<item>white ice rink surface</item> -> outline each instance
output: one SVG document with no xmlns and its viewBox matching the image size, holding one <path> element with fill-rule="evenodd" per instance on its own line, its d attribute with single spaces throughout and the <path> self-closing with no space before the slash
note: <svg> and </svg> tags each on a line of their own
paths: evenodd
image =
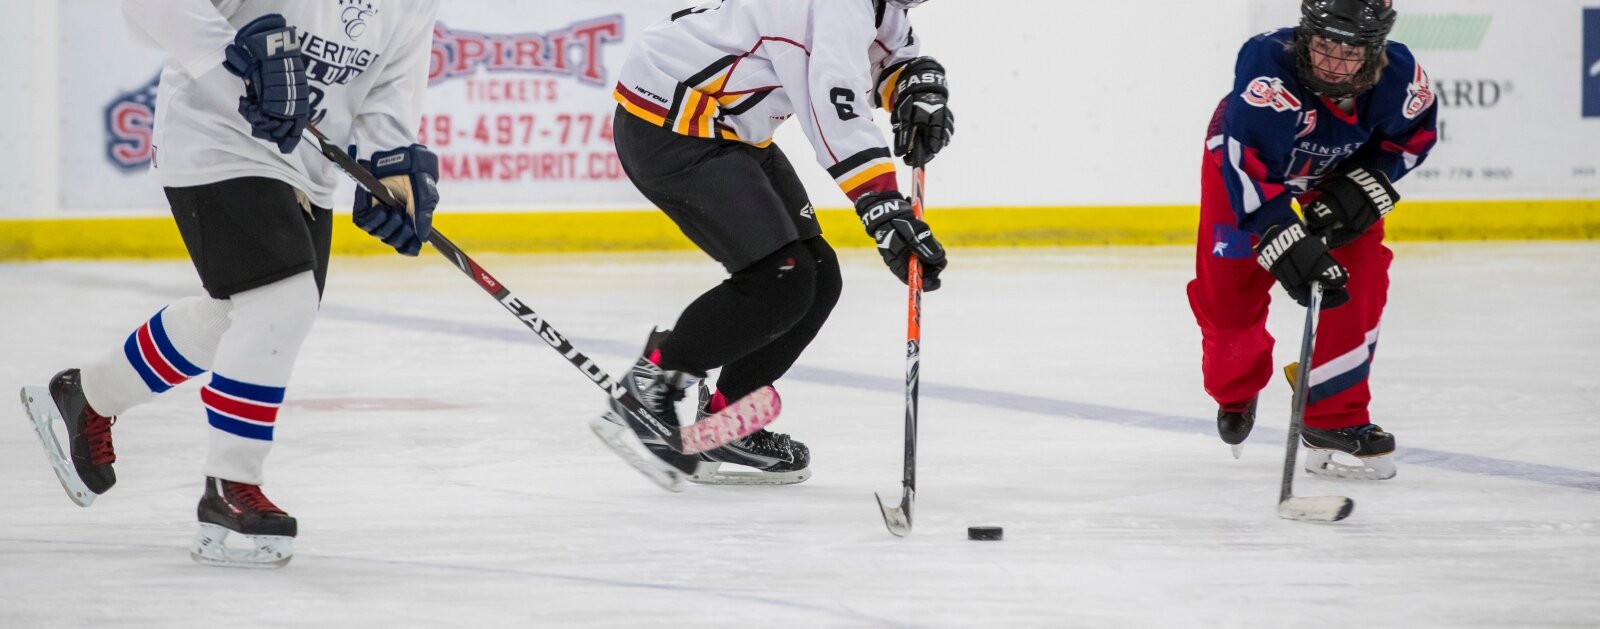
<svg viewBox="0 0 1600 629">
<path fill-rule="evenodd" d="M 6 627 L 993 627 L 1600 627 L 1600 244 L 1398 244 L 1390 302 L 1372 382 L 1375 420 L 1398 435 L 1400 476 L 1374 483 L 1298 478 L 1300 494 L 1348 494 L 1358 505 L 1349 520 L 1331 525 L 1284 521 L 1274 514 L 1289 389 L 1277 378 L 1262 397 L 1260 422 L 1239 462 L 1214 435 L 1214 406 L 1200 388 L 1199 337 L 1184 295 L 1194 253 L 1186 247 L 953 252 L 945 289 L 926 297 L 919 494 L 914 535 L 895 539 L 884 530 L 872 493 L 899 496 L 905 294 L 868 250 L 845 251 L 846 292 L 831 322 L 780 387 L 787 408 L 777 427 L 811 446 L 816 477 L 801 486 L 659 490 L 604 449 L 581 423 L 601 406 L 599 391 L 440 257 L 336 259 L 323 314 L 304 350 L 268 466 L 267 494 L 301 521 L 297 558 L 283 571 L 247 571 L 197 566 L 188 558 L 206 431 L 194 381 L 121 418 L 115 427 L 118 485 L 86 510 L 64 497 L 19 406 L 0 411 L 0 627 Z M 199 289 L 187 262 L 0 264 L 0 383 L 6 396 L 113 347 L 165 302 Z M 480 262 L 584 349 L 620 373 L 653 323 L 666 324 L 721 273 L 698 253 L 606 256 L 483 256 Z M 1302 312 L 1279 293 L 1272 321 L 1279 364 L 1294 359 Z M 1004 525 L 1004 542 L 967 542 L 967 525 Z"/>
</svg>

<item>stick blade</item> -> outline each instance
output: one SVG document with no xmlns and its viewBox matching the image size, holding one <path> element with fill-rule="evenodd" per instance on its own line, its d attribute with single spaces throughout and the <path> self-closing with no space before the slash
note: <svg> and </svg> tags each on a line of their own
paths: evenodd
<svg viewBox="0 0 1600 629">
<path fill-rule="evenodd" d="M 911 492 L 907 490 L 900 505 L 892 507 L 885 504 L 880 495 L 875 493 L 885 524 L 890 533 L 898 537 L 905 537 L 909 535 L 912 529 L 911 514 L 912 496 Z"/>
<path fill-rule="evenodd" d="M 1343 520 L 1353 512 L 1354 502 L 1350 498 L 1339 496 L 1320 496 L 1318 497 L 1291 497 L 1280 501 L 1277 510 L 1279 517 L 1291 520 L 1333 522 Z"/>
<path fill-rule="evenodd" d="M 753 434 L 773 422 L 781 412 L 781 400 L 773 386 L 765 386 L 730 404 L 725 408 L 688 426 L 681 429 L 681 454 L 696 454 L 720 447 L 733 440 Z"/>
</svg>

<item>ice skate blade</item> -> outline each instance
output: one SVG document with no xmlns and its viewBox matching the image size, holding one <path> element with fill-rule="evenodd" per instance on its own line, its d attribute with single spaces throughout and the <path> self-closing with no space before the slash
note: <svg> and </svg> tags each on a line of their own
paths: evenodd
<svg viewBox="0 0 1600 629">
<path fill-rule="evenodd" d="M 191 558 L 199 564 L 226 567 L 261 569 L 281 568 L 288 564 L 293 556 L 293 537 L 279 536 L 251 536 L 237 533 L 251 541 L 253 547 L 246 549 L 229 548 L 226 544 L 227 538 L 235 532 L 219 525 L 202 522 L 191 545 Z"/>
<path fill-rule="evenodd" d="M 1244 448 L 1243 444 L 1232 444 L 1229 446 L 1232 455 L 1235 460 L 1241 459 Z"/>
<path fill-rule="evenodd" d="M 1277 512 L 1280 518 L 1303 521 L 1314 521 L 1333 522 L 1343 520 L 1353 512 L 1354 503 L 1351 499 L 1340 496 L 1321 496 L 1319 497 L 1291 497 L 1280 502 L 1277 508 Z"/>
<path fill-rule="evenodd" d="M 1333 460 L 1334 450 L 1308 448 L 1304 468 L 1307 473 L 1321 477 L 1357 480 L 1388 480 L 1396 476 L 1397 470 L 1392 460 L 1392 454 L 1359 459 L 1360 465 L 1349 465 Z"/>
<path fill-rule="evenodd" d="M 779 486 L 803 483 L 812 476 L 809 468 L 788 472 L 742 471 L 724 471 L 722 462 L 708 462 L 702 461 L 693 475 L 688 480 L 693 483 L 703 485 L 754 486 Z"/>
<path fill-rule="evenodd" d="M 63 451 L 54 430 L 56 421 L 65 424 L 46 386 L 31 386 L 21 388 L 21 400 L 48 459 L 57 478 L 70 500 L 81 507 L 90 507 L 98 495 L 88 489 L 79 476 L 67 453 Z"/>
<path fill-rule="evenodd" d="M 624 424 L 620 418 L 608 411 L 587 421 L 593 433 L 610 449 L 630 466 L 637 470 L 663 489 L 674 493 L 684 491 L 684 473 L 650 453 L 648 449 L 633 431 Z"/>
<path fill-rule="evenodd" d="M 907 489 L 899 506 L 893 507 L 887 506 L 879 495 L 875 493 L 886 527 L 890 533 L 898 537 L 906 537 L 910 534 L 912 529 L 911 512 L 914 496 L 911 490 Z"/>
</svg>

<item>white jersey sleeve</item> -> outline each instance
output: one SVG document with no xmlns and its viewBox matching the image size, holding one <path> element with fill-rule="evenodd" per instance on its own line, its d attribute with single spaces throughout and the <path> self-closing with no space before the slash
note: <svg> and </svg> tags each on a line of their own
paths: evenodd
<svg viewBox="0 0 1600 629">
<path fill-rule="evenodd" d="M 814 148 L 819 162 L 852 201 L 867 193 L 896 190 L 895 166 L 882 131 L 873 123 L 872 98 L 875 75 L 869 54 L 876 41 L 875 12 L 871 2 L 811 1 L 811 38 L 809 51 L 793 48 L 773 60 L 774 68 L 795 105 L 795 115 Z"/>
<path fill-rule="evenodd" d="M 393 40 L 386 53 L 388 60 L 378 75 L 376 82 L 359 107 L 355 117 L 351 138 L 364 158 L 373 152 L 408 146 L 416 142 L 424 105 L 431 57 L 433 34 L 438 4 L 431 0 L 417 12 L 419 18 L 411 32 Z"/>
</svg>

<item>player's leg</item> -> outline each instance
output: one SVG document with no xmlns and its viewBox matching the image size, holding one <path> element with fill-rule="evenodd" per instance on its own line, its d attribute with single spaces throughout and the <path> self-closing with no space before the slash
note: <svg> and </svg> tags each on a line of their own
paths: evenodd
<svg viewBox="0 0 1600 629">
<path fill-rule="evenodd" d="M 625 381 L 662 421 L 678 422 L 673 404 L 709 372 L 768 343 L 794 325 L 810 307 L 815 290 L 816 262 L 786 214 L 785 202 L 774 190 L 754 149 L 741 143 L 684 137 L 645 122 L 619 109 L 616 115 L 615 139 L 621 164 L 637 188 L 668 215 L 693 242 L 727 269 L 731 277 L 690 303 L 671 332 L 654 336 Z M 647 426 L 631 426 L 654 454 L 684 474 L 693 473 L 699 458 L 673 453 L 661 444 L 650 444 L 651 432 Z M 682 477 L 668 478 L 631 458 L 595 424 L 591 424 L 606 442 L 653 479 L 670 489 Z M 619 408 L 605 416 L 611 421 L 627 421 Z"/>
<path fill-rule="evenodd" d="M 1274 340 L 1265 326 L 1274 278 L 1254 260 L 1252 235 L 1235 227 L 1236 219 L 1218 170 L 1208 156 L 1203 165 L 1201 210 L 1196 256 L 1196 277 L 1186 287 L 1192 311 L 1202 331 L 1202 375 L 1205 389 L 1218 404 L 1218 430 L 1224 442 L 1236 445 L 1242 443 L 1253 427 L 1255 398 L 1272 377 L 1272 349 Z"/>
<path fill-rule="evenodd" d="M 1317 473 L 1351 478 L 1382 479 L 1394 477 L 1395 469 L 1390 456 L 1395 448 L 1394 437 L 1371 423 L 1368 407 L 1370 401 L 1369 374 L 1377 345 L 1382 315 L 1386 303 L 1393 252 L 1383 244 L 1385 222 L 1381 220 L 1352 243 L 1331 251 L 1333 256 L 1349 273 L 1350 302 L 1322 313 L 1314 352 L 1303 440 L 1312 451 L 1307 458 L 1307 469 Z M 1333 452 L 1345 452 L 1360 458 L 1361 465 L 1344 465 L 1330 459 Z"/>
<path fill-rule="evenodd" d="M 178 225 L 208 294 L 229 301 L 228 325 L 218 342 L 208 384 L 200 391 L 209 428 L 209 446 L 204 468 L 206 487 L 198 508 L 200 527 L 192 547 L 193 558 L 204 563 L 256 567 L 282 566 L 292 555 L 292 540 L 297 532 L 297 521 L 262 495 L 263 463 L 271 448 L 278 411 L 300 348 L 317 314 L 331 228 L 331 212 L 309 207 L 289 184 L 267 178 L 242 178 L 208 185 L 167 189 Z M 233 532 L 249 539 L 249 549 L 229 549 L 226 539 Z"/>
<path fill-rule="evenodd" d="M 788 159 L 777 146 L 760 151 L 764 169 L 774 188 L 784 200 L 789 216 L 817 264 L 814 294 L 810 307 L 800 319 L 777 338 L 724 366 L 718 377 L 715 390 L 704 390 L 702 413 L 715 413 L 734 400 L 775 382 L 785 374 L 815 337 L 827 320 L 838 300 L 842 285 L 837 256 L 823 237 L 803 185 Z M 809 479 L 809 450 L 805 444 L 779 432 L 763 430 L 701 455 L 706 461 L 691 480 L 714 484 L 795 484 Z M 721 468 L 725 462 L 758 470 L 754 472 L 727 471 Z"/>
</svg>

